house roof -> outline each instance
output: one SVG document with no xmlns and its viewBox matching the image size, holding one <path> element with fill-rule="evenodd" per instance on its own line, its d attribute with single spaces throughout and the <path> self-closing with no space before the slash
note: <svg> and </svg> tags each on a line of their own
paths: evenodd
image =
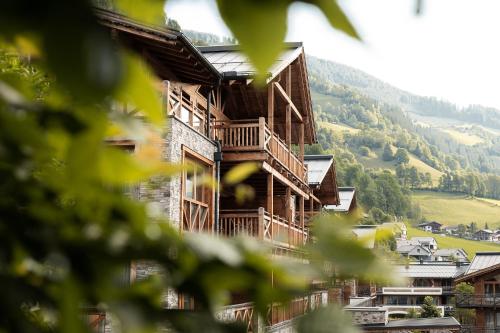
<svg viewBox="0 0 500 333">
<path fill-rule="evenodd" d="M 492 234 L 495 232 L 489 229 L 482 229 L 475 232 L 476 233 L 482 233 L 480 232 Z"/>
<path fill-rule="evenodd" d="M 427 222 L 418 224 L 419 227 L 430 225 L 437 225 L 442 226 L 442 224 L 438 222 L 434 221 L 430 221 L 432 222 Z"/>
<path fill-rule="evenodd" d="M 339 200 L 339 205 L 329 205 L 325 206 L 325 209 L 336 212 L 348 212 L 351 208 L 352 205 L 355 200 L 355 197 L 356 191 L 354 187 L 340 187 L 338 188 Z"/>
<path fill-rule="evenodd" d="M 95 11 L 99 21 L 103 26 L 112 30 L 118 40 L 125 46 L 139 53 L 149 64 L 160 78 L 166 80 L 173 80 L 193 84 L 214 85 L 219 81 L 221 76 L 217 70 L 196 48 L 182 32 L 164 27 L 155 27 L 147 25 L 117 13 L 110 11 L 96 8 Z"/>
<path fill-rule="evenodd" d="M 356 225 L 352 230 L 353 232 L 356 236 L 358 240 L 362 242 L 365 247 L 372 249 L 374 248 L 375 244 L 376 234 L 377 230 L 377 226 L 375 225 Z"/>
<path fill-rule="evenodd" d="M 434 255 L 437 256 L 462 256 L 467 257 L 467 254 L 465 250 L 461 248 L 450 248 L 446 249 L 439 249 L 435 251 Z"/>
<path fill-rule="evenodd" d="M 424 256 L 428 256 L 432 253 L 427 249 L 419 245 L 404 245 L 396 248 L 396 252 L 404 254 L 408 254 L 414 256 L 420 256 L 418 255 Z"/>
<path fill-rule="evenodd" d="M 440 263 L 430 262 L 428 263 L 418 263 L 406 265 L 395 265 L 395 272 L 401 276 L 405 278 L 454 278 L 459 276 L 463 274 L 468 267 L 465 265 L 458 266 L 454 263 L 450 264 L 446 264 Z"/>
<path fill-rule="evenodd" d="M 436 328 L 451 328 L 455 327 L 458 328 L 462 325 L 453 317 L 441 317 L 439 318 L 419 318 L 413 319 L 393 320 L 389 321 L 385 326 L 387 328 L 415 329 Z"/>
<path fill-rule="evenodd" d="M 231 91 L 231 95 L 234 100 L 225 110 L 225 114 L 229 114 L 236 118 L 250 119 L 267 116 L 268 89 L 252 84 L 256 71 L 247 56 L 243 54 L 239 45 L 222 45 L 220 46 L 201 46 L 197 48 L 217 70 L 220 74 L 227 90 Z M 284 79 L 279 76 L 286 68 L 291 68 L 290 92 L 288 96 L 304 119 L 305 128 L 304 141 L 308 145 L 317 142 L 316 132 L 307 72 L 306 59 L 302 43 L 285 43 L 283 51 L 267 72 L 266 82 L 269 86 L 275 84 L 283 85 L 282 89 L 285 90 Z M 291 139 L 292 143 L 299 143 L 299 131 L 292 131 Z M 275 116 L 284 114 L 285 108 L 276 105 Z M 284 122 L 275 122 L 274 129 L 281 129 L 284 133 Z"/>
<path fill-rule="evenodd" d="M 304 162 L 307 167 L 308 183 L 314 190 L 314 195 L 318 197 L 324 205 L 335 205 L 339 203 L 339 193 L 336 180 L 336 173 L 333 155 L 304 155 Z"/>
<path fill-rule="evenodd" d="M 470 274 L 495 265 L 500 264 L 500 252 L 477 252 L 470 265 L 468 271 L 467 269 L 466 275 Z"/>
<path fill-rule="evenodd" d="M 208 61 L 212 63 L 217 70 L 226 78 L 237 79 L 251 78 L 255 76 L 256 71 L 246 55 L 241 52 L 240 46 L 236 45 L 220 45 L 216 46 L 199 46 L 198 48 L 204 55 Z M 285 43 L 283 51 L 269 70 L 267 82 L 269 82 L 276 77 L 279 73 L 296 59 L 303 51 L 303 47 L 301 42 L 294 42 L 290 43 Z"/>
<path fill-rule="evenodd" d="M 436 243 L 436 242 L 435 238 L 431 237 L 412 237 L 411 240 L 414 241 L 418 241 L 420 243 L 427 242 Z"/>
</svg>

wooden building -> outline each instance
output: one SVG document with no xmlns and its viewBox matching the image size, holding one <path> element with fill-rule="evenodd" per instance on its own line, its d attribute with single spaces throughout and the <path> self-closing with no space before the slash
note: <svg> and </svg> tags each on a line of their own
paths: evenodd
<svg viewBox="0 0 500 333">
<path fill-rule="evenodd" d="M 258 238 L 272 245 L 274 255 L 301 257 L 300 247 L 310 240 L 308 223 L 313 215 L 321 211 L 325 204 L 338 205 L 339 201 L 333 156 L 304 156 L 304 145 L 317 142 L 304 51 L 301 43 L 289 43 L 268 74 L 265 85 L 256 85 L 253 78 L 255 71 L 237 46 L 196 47 L 179 31 L 147 26 L 112 12 L 99 10 L 98 15 L 102 25 L 108 28 L 116 40 L 142 57 L 153 69 L 157 79 L 158 95 L 162 100 L 167 121 L 164 126 L 161 148 L 163 158 L 168 161 L 196 166 L 197 172 L 183 174 L 155 185 L 142 184 L 133 192 L 139 200 L 156 201 L 163 215 L 181 232 L 205 232 L 230 237 L 242 234 Z M 226 320 L 244 320 L 250 332 L 283 330 L 296 317 L 328 302 L 327 290 L 318 290 L 308 295 L 297 298 L 287 305 L 274 304 L 269 306 L 269 317 L 257 322 L 252 305 L 243 295 L 234 296 L 231 304 L 221 310 L 220 317 Z M 244 182 L 254 188 L 256 195 L 252 200 L 239 204 L 233 188 L 225 186 L 221 192 L 219 182 L 230 169 L 240 163 L 250 161 L 258 164 L 258 170 Z M 196 303 L 191 297 L 170 292 L 163 297 L 169 308 L 193 309 Z M 131 280 L 145 278 L 151 271 L 151 263 L 136 262 L 130 267 Z M 108 139 L 109 144 L 120 146 L 133 153 L 143 148 L 131 138 L 115 138 Z M 206 174 L 216 179 L 216 188 L 208 187 L 201 181 Z M 322 174 L 310 183 L 308 164 Z M 129 106 L 122 106 L 125 112 Z"/>
<path fill-rule="evenodd" d="M 469 328 L 469 332 L 482 332 L 487 333 L 500 332 L 500 252 L 478 252 L 464 275 L 455 280 L 456 284 L 463 282 L 471 283 L 474 287 L 474 294 L 456 294 L 457 307 L 471 309 L 475 309 L 475 313 L 476 321 L 474 326 Z"/>
</svg>

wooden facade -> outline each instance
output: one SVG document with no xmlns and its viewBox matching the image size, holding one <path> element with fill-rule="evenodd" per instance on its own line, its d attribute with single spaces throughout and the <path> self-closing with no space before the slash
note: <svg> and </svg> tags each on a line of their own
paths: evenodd
<svg viewBox="0 0 500 333">
<path fill-rule="evenodd" d="M 304 52 L 301 44 L 287 44 L 284 57 L 273 68 L 264 86 L 255 84 L 251 72 L 224 71 L 212 57 L 222 52 L 241 58 L 241 54 L 236 46 L 195 48 L 180 32 L 149 27 L 111 12 L 98 11 L 101 23 L 109 29 L 117 41 L 136 52 L 151 66 L 157 77 L 158 96 L 162 99 L 165 116 L 185 127 L 183 131 L 189 134 L 189 142 L 200 140 L 216 154 L 211 155 L 203 154 L 186 144 L 180 144 L 178 136 L 162 142 L 163 150 L 180 157 L 180 162 L 191 166 L 194 172 L 185 172 L 178 178 L 179 188 L 172 186 L 163 195 L 179 198 L 178 207 L 168 206 L 168 209 L 178 211 L 179 232 L 206 232 L 228 237 L 245 235 L 257 238 L 272 245 L 274 255 L 302 257 L 301 247 L 311 240 L 308 223 L 315 214 L 319 213 L 325 203 L 338 202 L 338 196 L 331 196 L 336 191 L 335 170 L 329 172 L 327 192 L 321 191 L 318 186 L 311 187 L 308 181 L 308 171 L 304 158 L 305 145 L 315 143 L 316 137 Z M 215 178 L 219 172 L 221 180 L 233 166 L 246 161 L 258 162 L 259 170 L 244 182 L 253 187 L 256 194 L 254 199 L 239 205 L 231 187 L 217 193 L 219 186 L 209 187 L 202 180 L 206 175 Z M 327 293 L 316 292 L 296 299 L 289 304 L 271 304 L 264 326 L 272 326 L 288 321 L 326 303 Z M 252 306 L 240 297 L 232 307 L 235 319 L 246 322 L 248 332 L 256 332 L 258 328 Z M 197 302 L 187 295 L 179 295 L 178 307 L 192 310 Z M 118 146 L 123 141 L 134 148 L 133 140 L 121 138 L 109 141 Z M 218 145 L 223 153 L 219 164 L 216 161 Z M 169 193 L 173 188 L 180 193 Z"/>
</svg>

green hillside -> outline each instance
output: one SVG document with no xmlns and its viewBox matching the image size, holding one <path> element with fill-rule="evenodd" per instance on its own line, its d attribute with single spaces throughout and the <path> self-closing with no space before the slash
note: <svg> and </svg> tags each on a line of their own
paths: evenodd
<svg viewBox="0 0 500 333">
<path fill-rule="evenodd" d="M 467 252 L 469 259 L 472 259 L 477 252 L 496 251 L 500 251 L 500 245 L 495 243 L 487 242 L 482 242 L 470 240 L 463 239 L 454 237 L 438 235 L 423 231 L 419 229 L 408 226 L 408 238 L 416 236 L 430 236 L 435 238 L 438 244 L 438 248 L 463 248 Z"/>
<path fill-rule="evenodd" d="M 460 194 L 454 194 L 437 192 L 423 191 L 415 191 L 412 196 L 413 201 L 420 205 L 423 215 L 429 220 L 435 220 L 445 225 L 468 224 L 472 222 L 476 222 L 479 228 L 483 228 L 486 222 L 490 228 L 500 227 L 500 205 L 498 200 L 476 198 L 472 199 Z"/>
</svg>

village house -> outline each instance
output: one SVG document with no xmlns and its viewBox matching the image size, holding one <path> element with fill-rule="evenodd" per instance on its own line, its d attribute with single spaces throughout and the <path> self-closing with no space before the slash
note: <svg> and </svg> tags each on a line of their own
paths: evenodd
<svg viewBox="0 0 500 333">
<path fill-rule="evenodd" d="M 464 262 L 468 262 L 468 256 L 465 250 L 461 248 L 450 248 L 448 249 L 439 249 L 434 252 L 432 257 L 433 259 L 431 260 L 440 261 L 445 261 Z"/>
<path fill-rule="evenodd" d="M 495 236 L 495 232 L 489 229 L 482 229 L 473 233 L 473 238 L 474 240 L 483 241 L 493 241 L 493 237 Z"/>
<path fill-rule="evenodd" d="M 441 230 L 442 224 L 439 223 L 435 221 L 431 221 L 433 222 L 427 222 L 418 224 L 418 228 L 425 231 L 435 233 L 439 233 Z"/>
<path fill-rule="evenodd" d="M 196 47 L 180 32 L 171 29 L 150 27 L 109 11 L 97 10 L 101 25 L 107 28 L 115 39 L 142 57 L 151 66 L 157 79 L 158 95 L 162 101 L 167 118 L 161 143 L 162 156 L 167 161 L 195 167 L 196 173 L 184 172 L 179 176 L 153 184 L 143 183 L 132 191 L 137 199 L 156 203 L 161 213 L 180 233 L 203 232 L 229 237 L 245 234 L 269 243 L 275 256 L 298 257 L 302 255 L 299 248 L 309 240 L 309 220 L 327 205 L 337 207 L 340 203 L 333 156 L 304 156 L 304 145 L 317 142 L 304 51 L 301 43 L 289 43 L 268 74 L 265 86 L 258 86 L 253 83 L 254 69 L 237 46 Z M 257 318 L 252 305 L 244 295 L 233 295 L 231 302 L 217 314 L 223 321 L 244 321 L 251 332 L 288 330 L 295 318 L 328 302 L 329 291 L 313 286 L 310 294 L 298 297 L 289 304 L 271 304 L 267 318 Z M 242 162 L 255 162 L 259 169 L 243 182 L 255 189 L 255 197 L 242 203 L 238 202 L 236 193 L 229 186 L 220 192 L 220 181 L 228 171 Z M 169 291 L 164 297 L 165 307 L 190 310 L 196 308 L 196 300 L 190 296 Z M 128 281 L 143 279 L 156 271 L 155 265 L 147 262 L 133 262 L 126 273 Z M 110 137 L 106 142 L 133 153 L 142 149 L 141 143 L 125 137 Z M 101 318 L 98 331 L 109 330 L 112 325 L 105 313 L 95 313 L 96 318 Z M 209 187 L 202 181 L 206 175 L 214 178 L 217 186 Z M 354 199 L 352 194 L 346 210 L 352 210 Z M 126 112 L 130 106 L 116 106 Z"/>
<path fill-rule="evenodd" d="M 377 288 L 377 298 L 376 305 L 387 309 L 389 315 L 405 315 L 411 308 L 419 311 L 425 297 L 430 296 L 434 299 L 434 303 L 438 308 L 442 316 L 450 314 L 452 309 L 453 283 L 455 278 L 463 274 L 467 270 L 467 265 L 452 263 L 423 262 L 421 263 L 412 263 L 405 265 L 394 265 L 395 273 L 406 279 L 407 284 L 400 286 L 386 286 Z"/>
</svg>

